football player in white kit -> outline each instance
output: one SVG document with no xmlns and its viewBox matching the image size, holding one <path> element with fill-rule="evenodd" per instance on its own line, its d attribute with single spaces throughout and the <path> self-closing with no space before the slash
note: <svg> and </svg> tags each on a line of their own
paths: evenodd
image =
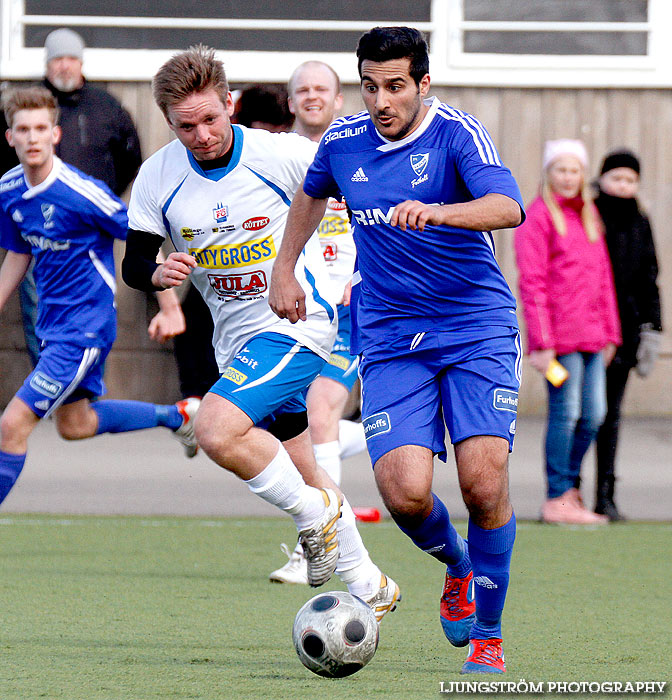
<svg viewBox="0 0 672 700">
<path fill-rule="evenodd" d="M 330 197 L 325 214 L 317 229 L 324 259 L 336 291 L 338 322 L 338 332 L 327 363 L 311 385 L 307 398 L 308 418 L 313 449 L 317 463 L 325 470 L 336 484 L 341 485 L 341 449 L 339 420 L 343 414 L 350 392 L 357 378 L 358 357 L 350 353 L 350 314 L 349 307 L 350 287 L 356 255 L 355 246 L 345 200 Z M 295 118 L 294 131 L 317 143 L 344 104 L 338 76 L 329 65 L 319 61 L 307 61 L 297 66 L 288 82 L 289 107 Z M 269 575 L 271 581 L 283 583 L 307 583 L 306 561 L 300 543 L 291 553 L 283 544 L 283 549 L 290 559 L 287 563 Z M 360 435 L 363 450 L 365 446 L 363 426 L 359 423 L 353 425 Z"/>
<path fill-rule="evenodd" d="M 396 605 L 400 590 L 371 560 L 356 527 L 354 514 L 336 486 L 315 462 L 308 433 L 305 400 L 306 390 L 329 356 L 338 326 L 332 288 L 316 236 L 307 244 L 295 271 L 307 295 L 306 322 L 295 325 L 279 319 L 269 309 L 267 297 L 274 259 L 279 248 L 289 206 L 315 153 L 315 144 L 295 134 L 277 134 L 230 124 L 233 102 L 224 71 L 213 50 L 199 45 L 174 56 L 160 68 L 153 82 L 154 97 L 177 138 L 144 162 L 133 187 L 129 212 L 129 235 L 121 274 L 132 287 L 155 290 L 179 286 L 189 275 L 210 307 L 215 324 L 214 345 L 221 378 L 204 397 L 195 421 L 196 440 L 214 462 L 245 480 L 252 492 L 293 516 L 308 562 L 308 582 L 315 587 L 327 581 L 334 569 L 349 590 L 369 603 L 379 619 Z M 160 245 L 168 237 L 176 249 L 160 264 L 155 262 Z"/>
</svg>

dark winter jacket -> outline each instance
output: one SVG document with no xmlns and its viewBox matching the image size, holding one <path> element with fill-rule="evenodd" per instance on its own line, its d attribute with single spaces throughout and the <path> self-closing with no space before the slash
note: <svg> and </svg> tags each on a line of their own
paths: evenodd
<svg viewBox="0 0 672 700">
<path fill-rule="evenodd" d="M 142 161 L 138 135 L 129 114 L 113 96 L 85 81 L 83 87 L 70 93 L 61 92 L 46 79 L 42 82 L 57 99 L 61 112 L 59 121 L 63 134 L 62 140 L 55 150 L 62 160 L 103 181 L 118 195 L 122 194 L 135 176 Z"/>
<path fill-rule="evenodd" d="M 59 124 L 62 130 L 62 138 L 55 151 L 61 159 L 88 174 L 103 181 L 119 196 L 123 193 L 136 175 L 142 160 L 138 135 L 129 114 L 113 96 L 85 81 L 83 87 L 70 93 L 61 92 L 45 78 L 41 84 L 51 91 L 58 101 L 60 112 Z M 4 115 L 0 115 L 0 126 L 4 143 L 0 149 L 0 175 L 19 163 L 13 148 L 8 146 L 4 134 L 6 127 Z"/>
<path fill-rule="evenodd" d="M 618 354 L 633 367 L 636 363 L 636 354 L 639 343 L 639 331 L 642 324 L 650 324 L 653 330 L 661 330 L 661 316 L 660 299 L 657 284 L 658 267 L 653 238 L 649 220 L 640 210 L 636 198 L 626 199 L 609 195 L 599 191 L 595 203 L 604 223 L 606 232 L 605 237 L 612 265 L 623 338 L 623 344 Z"/>
</svg>

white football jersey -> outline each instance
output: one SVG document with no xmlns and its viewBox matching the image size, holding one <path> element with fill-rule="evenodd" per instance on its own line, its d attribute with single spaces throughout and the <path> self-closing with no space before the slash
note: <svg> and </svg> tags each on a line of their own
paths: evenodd
<svg viewBox="0 0 672 700">
<path fill-rule="evenodd" d="M 176 250 L 194 255 L 198 264 L 190 276 L 211 310 L 215 327 L 213 343 L 218 364 L 222 371 L 251 337 L 265 331 L 281 333 L 293 338 L 326 359 L 330 354 L 337 327 L 335 291 L 324 262 L 317 235 L 313 235 L 306 245 L 296 265 L 295 274 L 306 295 L 307 320 L 293 325 L 273 313 L 267 302 L 273 264 L 282 241 L 289 206 L 313 158 L 317 144 L 296 134 L 276 133 L 234 125 L 234 145 L 231 160 L 226 168 L 204 171 L 194 157 L 178 140 L 172 141 L 143 163 L 133 186 L 129 208 L 129 225 L 132 229 L 154 233 L 170 239 Z"/>
<path fill-rule="evenodd" d="M 338 302 L 342 299 L 345 288 L 352 278 L 356 255 L 355 244 L 345 201 L 329 197 L 325 214 L 319 225 L 317 230 L 324 257 L 330 276 L 336 287 Z"/>
</svg>

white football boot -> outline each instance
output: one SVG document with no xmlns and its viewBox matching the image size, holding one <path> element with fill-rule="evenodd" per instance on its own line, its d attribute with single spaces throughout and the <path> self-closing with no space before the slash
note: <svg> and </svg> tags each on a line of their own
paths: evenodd
<svg viewBox="0 0 672 700">
<path fill-rule="evenodd" d="M 176 405 L 179 412 L 183 419 L 181 426 L 172 433 L 183 446 L 187 458 L 192 458 L 197 454 L 198 446 L 194 433 L 194 427 L 193 422 L 201 402 L 200 398 L 192 397 L 177 402 Z"/>
<path fill-rule="evenodd" d="M 269 576 L 269 581 L 277 583 L 301 584 L 308 585 L 307 562 L 303 552 L 303 548 L 299 543 L 291 553 L 286 543 L 281 543 L 281 549 L 288 558 L 288 563 L 272 572 Z"/>
</svg>

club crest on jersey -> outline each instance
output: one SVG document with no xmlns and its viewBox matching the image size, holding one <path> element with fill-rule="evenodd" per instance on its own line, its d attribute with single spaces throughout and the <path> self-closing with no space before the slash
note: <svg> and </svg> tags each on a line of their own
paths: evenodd
<svg viewBox="0 0 672 700">
<path fill-rule="evenodd" d="M 231 274 L 223 275 L 207 274 L 211 287 L 219 297 L 227 301 L 234 300 L 247 300 L 259 298 L 268 288 L 266 274 L 261 270 L 242 274 Z"/>
<path fill-rule="evenodd" d="M 424 172 L 427 166 L 429 157 L 429 153 L 422 154 L 411 154 L 410 159 L 411 165 L 416 175 L 421 176 Z"/>
<path fill-rule="evenodd" d="M 518 405 L 518 392 L 513 391 L 501 388 L 498 388 L 494 390 L 493 404 L 495 409 L 500 410 L 508 411 L 516 413 Z"/>
<path fill-rule="evenodd" d="M 410 161 L 411 165 L 418 178 L 411 180 L 412 188 L 428 180 L 428 175 L 425 171 L 427 167 L 429 158 L 429 153 L 424 153 L 420 154 L 410 154 Z"/>
<path fill-rule="evenodd" d="M 41 210 L 44 220 L 44 228 L 52 228 L 54 224 L 52 220 L 53 216 L 55 212 L 55 205 L 51 204 L 43 203 L 41 206 Z"/>
<path fill-rule="evenodd" d="M 213 210 L 213 217 L 217 223 L 223 223 L 227 221 L 229 213 L 228 210 L 228 206 L 219 202 Z"/>
</svg>

